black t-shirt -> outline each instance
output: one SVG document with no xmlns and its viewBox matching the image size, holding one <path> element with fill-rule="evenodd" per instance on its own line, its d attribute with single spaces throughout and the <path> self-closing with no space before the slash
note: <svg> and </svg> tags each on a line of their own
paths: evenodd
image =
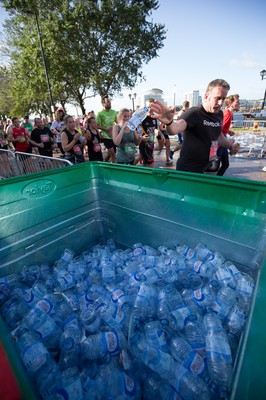
<svg viewBox="0 0 266 400">
<path fill-rule="evenodd" d="M 181 148 L 180 157 L 177 161 L 176 168 L 178 170 L 203 173 L 209 164 L 209 157 L 211 145 L 218 142 L 217 141 L 222 131 L 223 114 L 221 110 L 217 113 L 209 113 L 201 106 L 199 107 L 194 107 L 183 113 L 181 119 L 185 120 L 187 124 L 187 128 L 184 133 L 182 149 Z"/>
<path fill-rule="evenodd" d="M 44 147 L 42 148 L 38 148 L 39 153 L 40 155 L 51 156 L 52 154 L 52 146 L 54 142 L 53 137 L 54 136 L 50 130 L 49 128 L 45 127 L 43 129 L 35 128 L 32 130 L 31 135 L 31 139 L 37 143 L 43 143 Z"/>
</svg>

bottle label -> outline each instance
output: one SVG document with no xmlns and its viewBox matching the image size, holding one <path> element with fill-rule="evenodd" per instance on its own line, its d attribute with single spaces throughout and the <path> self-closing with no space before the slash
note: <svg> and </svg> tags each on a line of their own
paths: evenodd
<svg viewBox="0 0 266 400">
<path fill-rule="evenodd" d="M 0 283 L 0 293 L 2 293 L 7 296 L 9 295 L 11 291 L 10 289 L 7 281 L 6 278 L 3 278 Z"/>
<path fill-rule="evenodd" d="M 36 308 L 47 314 L 52 312 L 50 311 L 52 311 L 54 307 L 53 305 L 48 299 L 44 298 L 43 298 L 36 304 Z"/>
<path fill-rule="evenodd" d="M 103 334 L 106 343 L 107 349 L 110 354 L 114 354 L 117 353 L 118 349 L 118 339 L 115 333 L 111 332 L 107 332 Z"/>
<path fill-rule="evenodd" d="M 204 359 L 196 352 L 192 352 L 193 356 L 193 358 L 190 364 L 189 368 L 191 372 L 197 374 L 195 375 L 199 375 L 202 374 L 205 368 L 205 366 Z"/>
<path fill-rule="evenodd" d="M 193 270 L 198 274 L 200 274 L 202 265 L 203 265 L 203 262 L 199 261 L 196 261 L 193 265 Z"/>
<path fill-rule="evenodd" d="M 123 371 L 123 376 L 124 390 L 125 394 L 130 397 L 135 398 L 136 394 L 136 385 L 134 379 L 133 379 L 125 373 Z"/>
<path fill-rule="evenodd" d="M 205 297 L 204 293 L 202 289 L 203 288 L 199 288 L 199 289 L 193 291 L 193 295 L 195 299 L 197 302 L 201 302 L 204 301 Z"/>
</svg>

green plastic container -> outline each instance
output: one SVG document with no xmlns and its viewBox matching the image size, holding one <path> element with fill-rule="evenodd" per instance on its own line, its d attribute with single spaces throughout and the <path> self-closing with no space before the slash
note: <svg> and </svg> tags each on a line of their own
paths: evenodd
<svg viewBox="0 0 266 400">
<path fill-rule="evenodd" d="M 264 318 L 266 303 L 266 183 L 260 182 L 139 167 L 127 166 L 105 163 L 87 163 L 67 168 L 23 177 L 13 178 L 0 182 L 1 220 L 0 277 L 20 270 L 25 265 L 57 260 L 66 247 L 71 247 L 77 253 L 109 238 L 114 238 L 120 247 L 130 246 L 134 243 L 141 242 L 155 247 L 163 244 L 171 247 L 178 243 L 194 246 L 199 242 L 207 244 L 212 250 L 219 251 L 244 271 L 248 270 L 257 281 L 252 308 L 236 362 L 231 399 L 265 399 L 266 387 L 263 367 L 266 356 L 266 337 L 264 333 Z M 4 326 L 0 323 L 0 336 L 12 365 L 19 365 L 18 356 L 7 339 Z M 30 399 L 30 389 L 23 368 L 14 368 L 24 397 Z M 32 392 L 32 399 L 37 396 Z"/>
</svg>

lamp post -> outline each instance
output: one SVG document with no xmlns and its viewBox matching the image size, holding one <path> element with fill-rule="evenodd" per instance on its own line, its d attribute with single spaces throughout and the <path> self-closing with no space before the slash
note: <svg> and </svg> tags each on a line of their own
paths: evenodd
<svg viewBox="0 0 266 400">
<path fill-rule="evenodd" d="M 176 85 L 174 85 L 174 106 L 175 108 L 176 98 Z"/>
<path fill-rule="evenodd" d="M 264 78 L 265 76 L 266 78 L 266 71 L 265 69 L 261 71 L 260 70 L 260 74 L 262 81 Z M 262 104 L 261 111 L 263 110 L 265 105 L 266 99 L 266 90 L 265 88 L 264 98 Z"/>
<path fill-rule="evenodd" d="M 47 82 L 47 86 L 50 99 L 50 106 L 52 115 L 53 115 L 55 110 L 51 87 L 50 82 L 49 75 L 47 67 L 45 55 L 43 45 L 42 38 L 42 34 L 40 30 L 39 23 L 36 11 L 32 11 L 27 9 L 21 9 L 21 11 L 27 14 L 34 15 L 37 29 L 40 46 L 42 57 L 45 73 Z"/>
<path fill-rule="evenodd" d="M 135 111 L 135 104 L 134 102 L 137 96 L 137 93 L 131 94 L 130 92 L 129 97 L 129 99 L 132 100 L 132 108 L 134 114 Z"/>
</svg>

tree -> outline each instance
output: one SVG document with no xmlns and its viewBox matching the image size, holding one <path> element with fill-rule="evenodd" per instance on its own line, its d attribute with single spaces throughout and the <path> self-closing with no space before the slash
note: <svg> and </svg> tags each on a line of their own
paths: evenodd
<svg viewBox="0 0 266 400">
<path fill-rule="evenodd" d="M 151 12 L 159 7 L 157 0 L 110 0 L 102 1 L 92 0 L 56 1 L 32 0 L 1 0 L 7 9 L 14 9 L 14 14 L 5 26 L 13 32 L 8 34 L 10 47 L 17 50 L 11 52 L 12 67 L 20 78 L 29 77 L 31 81 L 29 89 L 23 87 L 23 93 L 32 101 L 41 85 L 42 90 L 38 96 L 43 99 L 43 103 L 47 105 L 47 88 L 45 91 L 45 78 L 36 28 L 34 30 L 34 18 L 24 12 L 28 10 L 38 17 L 53 94 L 55 99 L 61 103 L 61 96 L 66 101 L 80 106 L 85 114 L 84 102 L 87 96 L 102 95 L 119 93 L 124 88 L 133 88 L 137 82 L 143 80 L 142 65 L 147 63 L 158 55 L 158 50 L 162 47 L 165 36 L 165 30 L 164 25 L 151 22 Z M 34 56 L 38 62 L 33 66 Z"/>
<path fill-rule="evenodd" d="M 15 106 L 15 103 L 13 98 L 12 97 L 10 87 L 10 83 L 11 77 L 9 68 L 6 66 L 0 66 L 0 83 L 1 87 L 0 96 L 0 115 L 5 116 L 10 116 Z"/>
</svg>

